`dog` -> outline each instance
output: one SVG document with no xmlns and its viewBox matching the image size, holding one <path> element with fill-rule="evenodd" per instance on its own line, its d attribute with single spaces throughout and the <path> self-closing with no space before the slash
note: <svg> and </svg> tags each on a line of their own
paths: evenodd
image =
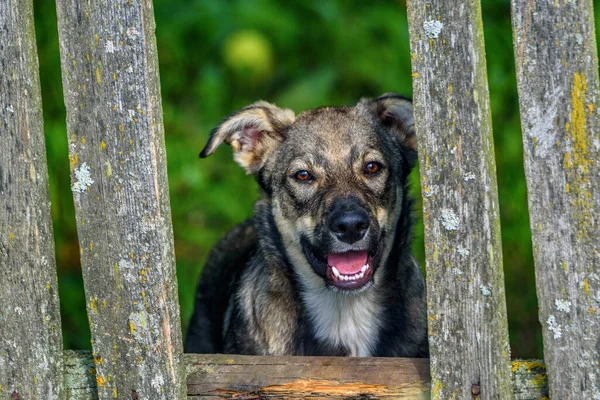
<svg viewBox="0 0 600 400">
<path fill-rule="evenodd" d="M 417 159 L 417 143 L 410 100 L 392 92 L 373 99 L 363 99 L 352 107 L 324 107 L 303 112 L 296 117 L 293 111 L 260 101 L 229 115 L 214 129 L 200 157 L 210 156 L 223 141 L 232 146 L 235 161 L 257 180 L 262 195 L 255 205 L 255 215 L 231 230 L 213 249 L 201 274 L 185 347 L 185 352 L 266 355 L 428 357 L 425 286 L 421 271 L 411 252 L 412 203 L 407 178 Z"/>
</svg>

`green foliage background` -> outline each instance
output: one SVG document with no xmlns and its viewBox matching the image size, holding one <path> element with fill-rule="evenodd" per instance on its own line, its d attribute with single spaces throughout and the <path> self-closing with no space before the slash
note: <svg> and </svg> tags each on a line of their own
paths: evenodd
<svg viewBox="0 0 600 400">
<path fill-rule="evenodd" d="M 335 1 L 331 0 L 282 2 L 275 0 L 154 0 L 170 184 L 182 320 L 185 329 L 192 311 L 196 280 L 211 247 L 228 228 L 250 215 L 257 195 L 257 185 L 232 161 L 230 149 L 222 149 L 205 161 L 197 158 L 211 130 L 224 116 L 258 99 L 263 99 L 297 111 L 324 105 L 351 105 L 364 96 L 376 96 L 389 90 L 411 96 L 411 71 L 406 11 L 404 1 Z M 512 357 L 541 357 L 541 335 L 538 320 L 525 185 L 508 0 L 486 0 L 482 1 L 497 162 Z M 53 1 L 34 0 L 40 65 L 61 305 L 65 348 L 90 349 L 90 336 L 87 322 L 70 183 L 64 106 L 61 81 L 55 7 Z M 420 262 L 424 266 L 423 229 L 419 220 L 414 248 Z M 412 176 L 415 196 L 421 198 L 416 171 Z"/>
</svg>

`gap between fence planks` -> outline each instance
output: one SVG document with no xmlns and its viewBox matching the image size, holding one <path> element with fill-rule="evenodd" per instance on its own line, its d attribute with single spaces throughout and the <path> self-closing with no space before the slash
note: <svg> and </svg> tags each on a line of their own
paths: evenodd
<svg viewBox="0 0 600 400">
<path fill-rule="evenodd" d="M 407 4 L 412 55 L 414 112 L 419 148 L 425 241 L 427 280 L 428 322 L 432 381 L 432 398 L 444 400 L 452 398 L 466 399 L 478 391 L 481 399 L 511 398 L 510 361 L 502 256 L 500 224 L 493 140 L 480 4 L 479 0 L 441 1 L 412 0 Z"/>
<path fill-rule="evenodd" d="M 271 398 L 377 398 L 428 399 L 430 395 L 429 359 L 383 358 L 305 357 L 276 357 L 229 355 L 207 355 L 185 354 L 183 358 L 187 375 L 187 399 L 227 398 L 248 399 Z M 65 385 L 68 398 L 72 400 L 97 400 L 95 366 L 90 352 L 65 351 Z M 512 390 L 516 400 L 530 400 L 547 398 L 547 385 L 544 364 L 538 361 L 514 361 L 512 365 Z"/>
<path fill-rule="evenodd" d="M 598 62 L 591 0 L 575 1 L 538 2 L 511 0 L 515 58 L 523 135 L 523 141 L 537 290 L 544 345 L 544 357 L 547 362 L 551 397 L 558 399 L 600 398 L 600 142 Z"/>
<path fill-rule="evenodd" d="M 153 10 L 151 1 L 125 1 L 121 2 L 57 0 L 57 10 L 64 95 L 67 114 L 67 130 L 73 194 L 76 214 L 80 253 L 100 398 L 179 399 L 185 397 L 185 383 L 182 359 L 182 344 L 166 161 Z"/>
<path fill-rule="evenodd" d="M 0 398 L 7 399 L 16 391 L 22 399 L 59 399 L 62 393 L 62 340 L 53 234 L 51 218 L 39 76 L 32 5 L 32 0 L 2 0 L 0 4 L 0 274 Z"/>
</svg>

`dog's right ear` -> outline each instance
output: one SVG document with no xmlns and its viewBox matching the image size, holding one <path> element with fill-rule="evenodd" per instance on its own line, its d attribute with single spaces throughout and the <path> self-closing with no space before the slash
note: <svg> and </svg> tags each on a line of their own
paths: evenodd
<svg viewBox="0 0 600 400">
<path fill-rule="evenodd" d="M 403 148 L 409 168 L 413 167 L 417 158 L 417 140 L 414 122 L 412 102 L 411 100 L 395 93 L 390 92 L 382 95 L 374 99 L 362 99 L 356 107 L 365 108 L 376 115 L 391 132 L 398 137 Z"/>
<path fill-rule="evenodd" d="M 236 112 L 227 117 L 216 127 L 212 131 L 205 147 L 199 155 L 203 158 L 211 155 L 221 143 L 225 142 L 231 145 L 234 152 L 234 160 L 249 173 L 257 173 L 264 164 L 266 159 L 283 140 L 287 126 L 291 125 L 295 120 L 295 113 L 288 109 L 282 109 L 263 101 L 259 101 Z"/>
</svg>

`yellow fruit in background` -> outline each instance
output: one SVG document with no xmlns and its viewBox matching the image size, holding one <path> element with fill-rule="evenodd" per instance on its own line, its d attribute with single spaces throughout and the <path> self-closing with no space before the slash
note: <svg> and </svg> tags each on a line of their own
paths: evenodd
<svg viewBox="0 0 600 400">
<path fill-rule="evenodd" d="M 225 65 L 232 70 L 236 77 L 254 84 L 261 83 L 271 73 L 273 66 L 273 51 L 272 46 L 268 39 L 262 33 L 252 30 L 243 30 L 234 33 L 226 39 L 222 51 L 222 55 Z"/>
</svg>

